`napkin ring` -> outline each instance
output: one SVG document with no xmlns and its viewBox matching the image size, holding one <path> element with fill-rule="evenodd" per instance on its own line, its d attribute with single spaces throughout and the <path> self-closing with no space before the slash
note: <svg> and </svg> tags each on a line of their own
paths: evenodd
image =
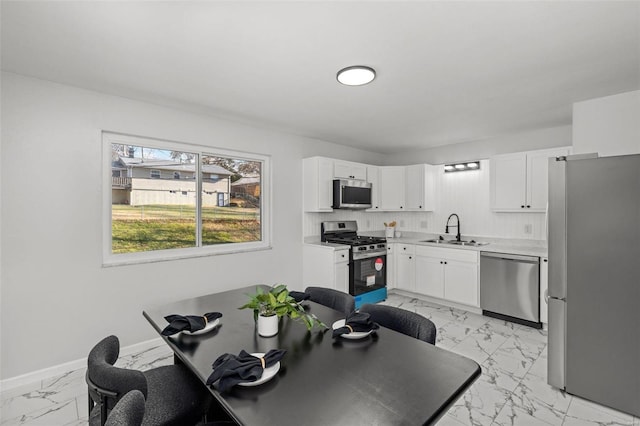
<svg viewBox="0 0 640 426">
<path fill-rule="evenodd" d="M 266 364 L 264 358 L 262 357 L 258 358 L 260 359 L 262 365 L 263 371 L 266 367 Z"/>
<path fill-rule="evenodd" d="M 203 316 L 204 320 L 205 327 L 208 323 L 208 320 L 206 316 L 207 315 Z"/>
<path fill-rule="evenodd" d="M 354 332 L 353 328 L 349 325 L 345 325 L 350 331 L 350 333 L 353 333 Z"/>
</svg>

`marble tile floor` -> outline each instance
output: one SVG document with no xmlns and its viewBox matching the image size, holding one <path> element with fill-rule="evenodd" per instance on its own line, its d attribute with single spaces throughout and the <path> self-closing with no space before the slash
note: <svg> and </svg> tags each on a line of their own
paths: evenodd
<svg viewBox="0 0 640 426">
<path fill-rule="evenodd" d="M 564 393 L 550 387 L 546 382 L 547 355 L 546 332 L 514 324 L 392 293 L 384 303 L 413 311 L 431 319 L 438 328 L 436 345 L 474 359 L 482 366 L 483 374 L 438 423 L 443 426 L 480 425 L 506 426 L 511 425 L 613 426 L 617 425 L 640 426 L 640 419 Z M 0 393 L 0 425 L 46 425 L 87 425 L 87 394 L 83 369 Z M 116 365 L 128 368 L 145 369 L 172 363 L 173 357 L 169 347 L 159 342 L 158 346 L 133 355 L 121 357 Z"/>
</svg>

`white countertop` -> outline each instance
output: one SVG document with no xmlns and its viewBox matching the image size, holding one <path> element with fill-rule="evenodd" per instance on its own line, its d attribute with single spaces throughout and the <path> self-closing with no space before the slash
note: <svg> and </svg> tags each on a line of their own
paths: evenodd
<svg viewBox="0 0 640 426">
<path fill-rule="evenodd" d="M 440 234 L 429 234 L 423 233 L 403 232 L 403 236 L 399 238 L 388 238 L 386 242 L 391 243 L 412 244 L 454 249 L 467 250 L 482 251 L 545 257 L 548 255 L 546 242 L 539 240 L 529 240 L 500 238 L 478 237 L 463 235 L 463 240 L 474 240 L 480 242 L 487 242 L 490 244 L 479 246 L 464 246 L 449 244 L 424 242 L 424 240 L 438 238 Z M 350 247 L 346 245 L 321 242 L 319 236 L 305 237 L 304 243 L 308 244 L 325 246 L 329 249 L 344 249 Z M 384 231 L 362 231 L 360 235 L 380 236 L 384 236 Z M 445 235 L 444 239 L 454 239 L 455 235 Z"/>
</svg>

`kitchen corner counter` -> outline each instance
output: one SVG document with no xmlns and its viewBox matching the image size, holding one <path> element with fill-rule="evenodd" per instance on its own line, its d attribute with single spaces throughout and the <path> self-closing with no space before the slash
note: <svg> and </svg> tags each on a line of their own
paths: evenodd
<svg viewBox="0 0 640 426">
<path fill-rule="evenodd" d="M 309 245 L 325 247 L 326 249 L 341 250 L 349 249 L 351 247 L 348 245 L 331 243 L 325 242 L 321 242 L 320 237 L 318 236 L 313 236 L 311 237 L 305 237 L 303 243 Z"/>
</svg>

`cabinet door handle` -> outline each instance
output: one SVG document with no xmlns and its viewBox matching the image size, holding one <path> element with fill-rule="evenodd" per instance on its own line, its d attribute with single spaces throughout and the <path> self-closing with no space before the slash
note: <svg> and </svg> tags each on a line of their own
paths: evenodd
<svg viewBox="0 0 640 426">
<path fill-rule="evenodd" d="M 530 208 L 532 206 L 528 205 L 527 204 L 527 208 Z"/>
<path fill-rule="evenodd" d="M 521 208 L 524 208 L 526 206 L 522 205 L 521 204 Z"/>
<path fill-rule="evenodd" d="M 346 256 L 343 254 L 340 256 L 343 258 Z"/>
<path fill-rule="evenodd" d="M 444 264 L 446 265 L 447 263 L 445 260 Z"/>
<path fill-rule="evenodd" d="M 402 207 L 404 206 L 400 206 L 400 209 L 404 208 Z"/>
<path fill-rule="evenodd" d="M 410 261 L 412 258 L 412 256 L 409 256 Z"/>
<path fill-rule="evenodd" d="M 548 259 L 543 259 L 543 262 L 548 262 Z"/>
</svg>

